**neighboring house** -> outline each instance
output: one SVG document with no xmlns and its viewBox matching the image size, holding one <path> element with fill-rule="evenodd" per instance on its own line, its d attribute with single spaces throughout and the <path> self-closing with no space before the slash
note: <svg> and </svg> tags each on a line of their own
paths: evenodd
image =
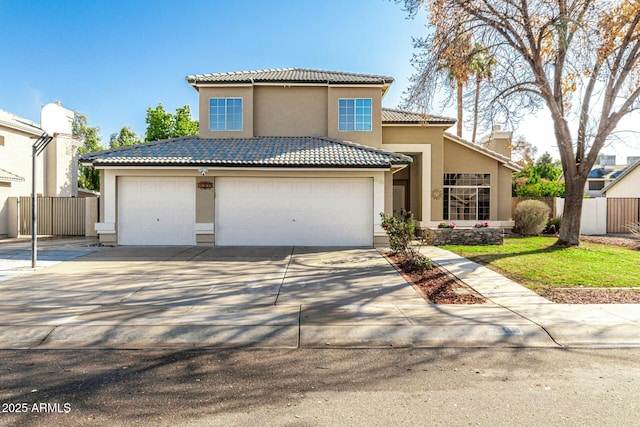
<svg viewBox="0 0 640 427">
<path fill-rule="evenodd" d="M 606 185 L 602 190 L 602 194 L 609 198 L 640 198 L 640 158 L 630 166 L 626 168 L 618 175 L 616 179 Z"/>
<path fill-rule="evenodd" d="M 9 222 L 16 219 L 10 217 L 8 199 L 12 197 L 30 196 L 32 192 L 32 146 L 37 139 L 46 132 L 54 137 L 45 150 L 37 158 L 36 192 L 40 196 L 75 196 L 77 191 L 77 155 L 78 139 L 71 136 L 71 123 L 73 119 L 73 112 L 64 108 L 59 104 L 46 104 L 41 111 L 41 125 L 7 112 L 0 109 L 0 237 L 15 233 L 9 229 Z"/>
<path fill-rule="evenodd" d="M 283 69 L 187 76 L 188 83 L 199 93 L 199 135 L 172 139 L 82 155 L 81 162 L 101 170 L 101 222 L 95 226 L 104 244 L 137 245 L 171 244 L 353 246 L 369 246 L 386 241 L 379 214 L 402 208 L 412 210 L 421 227 L 435 226 L 442 221 L 453 221 L 463 226 L 486 220 L 494 226 L 511 227 L 511 174 L 521 169 L 510 160 L 510 132 L 495 138 L 493 145 L 499 152 L 476 145 L 444 132 L 455 123 L 454 119 L 383 108 L 382 100 L 394 79 L 386 76 L 290 68 Z"/>
<path fill-rule="evenodd" d="M 627 165 L 616 165 L 616 156 L 612 155 L 601 155 L 599 161 L 599 166 L 592 169 L 589 174 L 585 186 L 585 194 L 591 197 L 602 197 L 604 193 L 603 189 L 612 183 L 627 169 L 636 162 L 640 160 L 640 157 L 636 156 L 631 156 L 627 157 Z"/>
</svg>

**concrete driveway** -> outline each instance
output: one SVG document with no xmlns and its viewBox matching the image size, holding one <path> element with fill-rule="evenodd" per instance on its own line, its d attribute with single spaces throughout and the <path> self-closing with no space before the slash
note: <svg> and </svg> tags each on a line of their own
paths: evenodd
<svg viewBox="0 0 640 427">
<path fill-rule="evenodd" d="M 124 348 L 131 349 L 251 347 L 274 348 L 325 347 L 487 347 L 640 346 L 638 305 L 588 306 L 554 304 L 525 288 L 496 273 L 444 250 L 433 247 L 422 248 L 425 254 L 487 297 L 490 303 L 478 305 L 437 305 L 427 303 L 387 262 L 376 249 L 368 248 L 301 248 L 295 247 L 263 248 L 141 247 L 96 248 L 83 241 L 76 242 L 50 242 L 43 249 L 41 258 L 48 266 L 37 271 L 29 271 L 28 250 L 15 245 L 0 245 L 0 349 L 33 348 L 54 349 L 77 348 Z"/>
<path fill-rule="evenodd" d="M 399 307 L 425 307 L 426 303 L 386 261 L 377 250 L 369 248 L 292 248 L 118 247 L 100 250 L 29 274 L 21 275 L 0 283 L 0 348 L 121 348 L 216 347 L 259 345 L 263 347 L 299 347 L 304 340 L 308 346 L 340 345 L 340 337 L 355 324 L 365 328 L 366 345 L 377 344 L 380 325 L 398 328 L 412 323 Z M 310 326 L 307 332 L 300 326 L 304 323 Z M 337 329 L 322 329 L 327 325 L 334 325 Z"/>
<path fill-rule="evenodd" d="M 32 305 L 108 305 L 112 304 L 159 305 L 176 308 L 197 305 L 227 305 L 260 306 L 312 304 L 388 304 L 400 302 L 425 302 L 380 255 L 375 249 L 366 248 L 356 249 L 300 248 L 285 247 L 255 248 L 149 247 L 116 247 L 96 252 L 8 281 L 0 291 L 0 300 L 5 304 Z"/>
</svg>

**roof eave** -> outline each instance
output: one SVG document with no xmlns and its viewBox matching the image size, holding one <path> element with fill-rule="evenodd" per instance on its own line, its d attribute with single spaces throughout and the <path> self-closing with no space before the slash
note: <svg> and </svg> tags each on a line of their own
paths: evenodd
<svg viewBox="0 0 640 427">
<path fill-rule="evenodd" d="M 425 121 L 386 121 L 382 122 L 382 126 L 410 126 L 417 127 L 422 126 L 422 127 L 426 126 L 437 127 L 445 127 L 447 128 L 455 125 L 455 121 L 451 122 L 435 121 L 431 121 L 427 120 Z"/>
<path fill-rule="evenodd" d="M 180 168 L 201 167 L 218 168 L 223 169 L 227 168 L 258 169 L 300 169 L 304 170 L 319 169 L 338 169 L 342 170 L 347 169 L 369 170 L 373 169 L 378 170 L 388 170 L 397 165 L 407 166 L 409 162 L 395 162 L 383 165 L 336 165 L 326 164 L 322 165 L 280 164 L 252 164 L 230 163 L 210 162 L 204 161 L 200 162 L 184 163 L 148 162 L 144 163 L 122 162 L 100 162 L 96 161 L 91 163 L 82 163 L 83 165 L 98 168 Z"/>
<path fill-rule="evenodd" d="M 34 127 L 30 125 L 15 124 L 10 122 L 3 121 L 0 122 L 0 126 L 2 126 L 25 133 L 27 133 L 36 136 L 40 136 L 44 132 L 42 129 Z"/>
</svg>

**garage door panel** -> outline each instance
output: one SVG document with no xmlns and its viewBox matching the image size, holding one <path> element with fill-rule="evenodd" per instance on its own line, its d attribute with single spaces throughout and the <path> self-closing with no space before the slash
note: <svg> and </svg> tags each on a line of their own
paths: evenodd
<svg viewBox="0 0 640 427">
<path fill-rule="evenodd" d="M 122 245 L 188 245 L 195 244 L 195 180 L 191 178 L 143 177 L 120 177 L 118 183 L 118 243 Z"/>
<path fill-rule="evenodd" d="M 371 178 L 346 178 L 342 179 L 310 178 L 228 178 L 216 178 L 216 245 L 296 245 L 319 246 L 371 246 L 373 233 L 373 184 Z"/>
</svg>

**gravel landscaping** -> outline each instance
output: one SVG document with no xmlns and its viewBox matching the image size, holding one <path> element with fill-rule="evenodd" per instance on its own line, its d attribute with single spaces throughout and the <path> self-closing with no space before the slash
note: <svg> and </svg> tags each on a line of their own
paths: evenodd
<svg viewBox="0 0 640 427">
<path fill-rule="evenodd" d="M 481 304 L 487 302 L 486 298 L 460 280 L 455 276 L 444 269 L 436 265 L 431 270 L 426 270 L 421 273 L 411 271 L 403 262 L 401 257 L 386 253 L 385 257 L 403 276 L 423 297 L 428 302 L 439 304 Z"/>
</svg>

